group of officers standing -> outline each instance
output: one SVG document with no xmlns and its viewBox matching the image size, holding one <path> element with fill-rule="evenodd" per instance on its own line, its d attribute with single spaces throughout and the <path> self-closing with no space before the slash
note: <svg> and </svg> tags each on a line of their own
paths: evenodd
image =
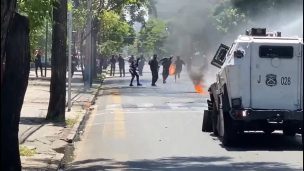
<svg viewBox="0 0 304 171">
<path fill-rule="evenodd" d="M 178 56 L 175 58 L 172 56 L 168 58 L 164 58 L 158 61 L 158 57 L 155 53 L 152 58 L 148 63 L 150 65 L 150 69 L 152 74 L 152 81 L 151 86 L 156 86 L 156 83 L 158 79 L 159 69 L 161 64 L 163 66 L 163 70 L 162 74 L 163 78 L 163 83 L 165 84 L 169 74 L 173 74 L 175 75 L 175 79 L 180 78 L 180 74 L 182 70 L 183 65 L 185 65 L 185 62 Z M 143 76 L 143 70 L 146 60 L 142 54 L 139 58 L 135 59 L 134 55 L 130 55 L 132 56 L 128 59 L 129 65 L 129 71 L 131 75 L 130 87 L 131 86 L 133 86 L 133 82 L 136 76 L 137 86 L 141 86 L 142 85 L 139 80 L 139 76 Z M 111 59 L 109 61 L 111 69 L 110 70 L 110 76 L 115 76 L 116 63 L 118 63 L 119 69 L 120 77 L 125 77 L 125 60 L 120 53 L 118 56 L 112 55 Z M 174 73 L 169 73 L 172 72 Z"/>
</svg>

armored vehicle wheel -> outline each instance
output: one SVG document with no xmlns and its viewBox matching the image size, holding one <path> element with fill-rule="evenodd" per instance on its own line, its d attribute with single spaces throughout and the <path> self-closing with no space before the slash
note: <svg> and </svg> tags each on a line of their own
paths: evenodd
<svg viewBox="0 0 304 171">
<path fill-rule="evenodd" d="M 212 131 L 215 136 L 218 136 L 219 135 L 218 130 L 218 115 L 217 117 L 218 114 L 213 112 L 212 115 Z"/>
<path fill-rule="evenodd" d="M 225 146 L 233 146 L 235 143 L 237 136 L 237 131 L 236 126 L 232 123 L 234 122 L 230 115 L 231 114 L 227 111 L 230 111 L 230 106 L 228 97 L 227 90 L 226 86 L 224 86 L 224 94 L 223 94 L 221 99 L 220 100 L 222 104 L 223 108 L 222 111 L 219 111 L 219 121 L 218 119 L 219 125 L 219 133 L 221 137 L 222 143 Z"/>
<path fill-rule="evenodd" d="M 221 140 L 223 145 L 226 146 L 233 146 L 235 143 L 237 136 L 237 132 L 235 126 L 233 124 L 233 120 L 230 118 L 229 113 L 225 112 L 223 117 L 223 121 L 221 121 L 220 128 L 221 126 L 220 130 L 222 131 L 221 136 Z"/>
<path fill-rule="evenodd" d="M 219 135 L 218 130 L 218 111 L 216 107 L 216 105 L 217 104 L 213 103 L 213 110 L 211 118 L 212 116 L 212 130 L 214 135 L 217 136 Z"/>
<path fill-rule="evenodd" d="M 212 131 L 215 136 L 218 136 L 218 128 L 217 130 L 218 126 L 217 124 L 218 122 L 218 112 L 215 101 L 214 102 L 214 98 L 212 95 L 211 99 L 213 100 L 209 101 L 208 106 L 210 105 L 211 106 L 209 110 L 209 111 L 213 111 L 211 113 L 211 117 L 210 115 L 212 122 Z"/>
<path fill-rule="evenodd" d="M 204 114 L 202 127 L 202 131 L 205 132 L 211 132 L 212 130 L 212 123 L 211 116 L 211 112 L 207 110 L 204 110 Z"/>
</svg>

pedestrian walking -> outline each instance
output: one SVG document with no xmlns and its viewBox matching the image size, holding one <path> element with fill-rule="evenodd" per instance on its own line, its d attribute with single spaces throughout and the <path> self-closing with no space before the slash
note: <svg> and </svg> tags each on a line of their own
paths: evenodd
<svg viewBox="0 0 304 171">
<path fill-rule="evenodd" d="M 176 66 L 175 71 L 175 83 L 178 76 L 179 79 L 180 77 L 180 73 L 182 72 L 182 68 L 184 64 L 185 66 L 185 62 L 179 58 L 181 57 L 179 56 L 177 56 L 177 58 L 175 62 L 175 68 Z"/>
<path fill-rule="evenodd" d="M 134 57 L 131 57 L 129 61 L 130 61 L 130 67 L 129 71 L 132 77 L 131 76 L 130 86 L 133 86 L 133 81 L 136 76 L 137 83 L 137 86 L 142 86 L 142 84 L 140 84 L 139 79 L 139 74 L 137 72 L 138 67 L 139 59 L 135 60 Z"/>
<path fill-rule="evenodd" d="M 169 57 L 171 58 L 165 58 L 161 60 L 161 62 L 163 66 L 163 70 L 162 74 L 163 78 L 163 84 L 167 83 L 166 82 L 167 77 L 168 79 L 169 74 L 169 70 L 171 63 L 171 61 L 173 57 Z"/>
<path fill-rule="evenodd" d="M 40 50 L 36 50 L 35 53 L 35 69 L 36 77 L 38 77 L 38 73 L 37 72 L 39 66 L 41 73 L 41 77 L 43 77 L 42 63 L 41 60 L 41 51 Z"/>
<path fill-rule="evenodd" d="M 123 77 L 121 76 L 125 77 L 125 62 L 122 56 L 121 55 L 120 53 L 118 59 L 119 67 L 120 77 Z"/>
<path fill-rule="evenodd" d="M 152 73 L 152 84 L 151 84 L 152 86 L 156 86 L 156 83 L 158 79 L 158 73 L 159 67 L 157 59 L 157 55 L 155 53 L 153 56 L 153 59 L 149 61 L 150 69 Z"/>
<path fill-rule="evenodd" d="M 110 76 L 114 76 L 115 74 L 115 68 L 116 62 L 115 55 L 112 55 L 112 58 L 110 60 L 111 68 L 110 72 Z"/>
<path fill-rule="evenodd" d="M 139 72 L 139 75 L 142 76 L 143 74 L 143 70 L 146 60 L 143 55 L 141 55 L 138 68 Z"/>
</svg>

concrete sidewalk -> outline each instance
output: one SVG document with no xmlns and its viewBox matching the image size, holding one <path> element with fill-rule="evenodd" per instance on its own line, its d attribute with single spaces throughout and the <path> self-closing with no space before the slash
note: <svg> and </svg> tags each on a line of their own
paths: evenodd
<svg viewBox="0 0 304 171">
<path fill-rule="evenodd" d="M 21 156 L 22 166 L 23 170 L 57 170 L 58 166 L 64 155 L 64 149 L 67 144 L 72 142 L 78 128 L 79 124 L 82 120 L 93 102 L 101 84 L 101 80 L 93 84 L 91 89 L 85 90 L 82 79 L 81 72 L 75 72 L 72 81 L 72 107 L 70 112 L 66 112 L 66 119 L 67 125 L 50 123 L 45 120 L 47 112 L 50 94 L 49 92 L 50 88 L 50 79 L 51 71 L 47 69 L 47 77 L 40 77 L 40 72 L 37 79 L 36 77 L 34 69 L 31 69 L 28 87 L 26 92 L 21 114 L 19 126 L 19 143 L 24 146 L 30 149 L 35 149 L 36 154 L 32 156 Z"/>
</svg>

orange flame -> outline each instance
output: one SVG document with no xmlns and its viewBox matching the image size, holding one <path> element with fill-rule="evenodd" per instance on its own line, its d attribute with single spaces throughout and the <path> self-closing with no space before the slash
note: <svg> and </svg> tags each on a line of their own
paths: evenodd
<svg viewBox="0 0 304 171">
<path fill-rule="evenodd" d="M 176 65 L 175 64 L 171 64 L 169 68 L 169 75 L 174 75 L 176 70 Z"/>
<path fill-rule="evenodd" d="M 195 84 L 194 86 L 196 93 L 203 95 L 207 94 L 206 93 L 206 92 L 201 84 Z"/>
</svg>

